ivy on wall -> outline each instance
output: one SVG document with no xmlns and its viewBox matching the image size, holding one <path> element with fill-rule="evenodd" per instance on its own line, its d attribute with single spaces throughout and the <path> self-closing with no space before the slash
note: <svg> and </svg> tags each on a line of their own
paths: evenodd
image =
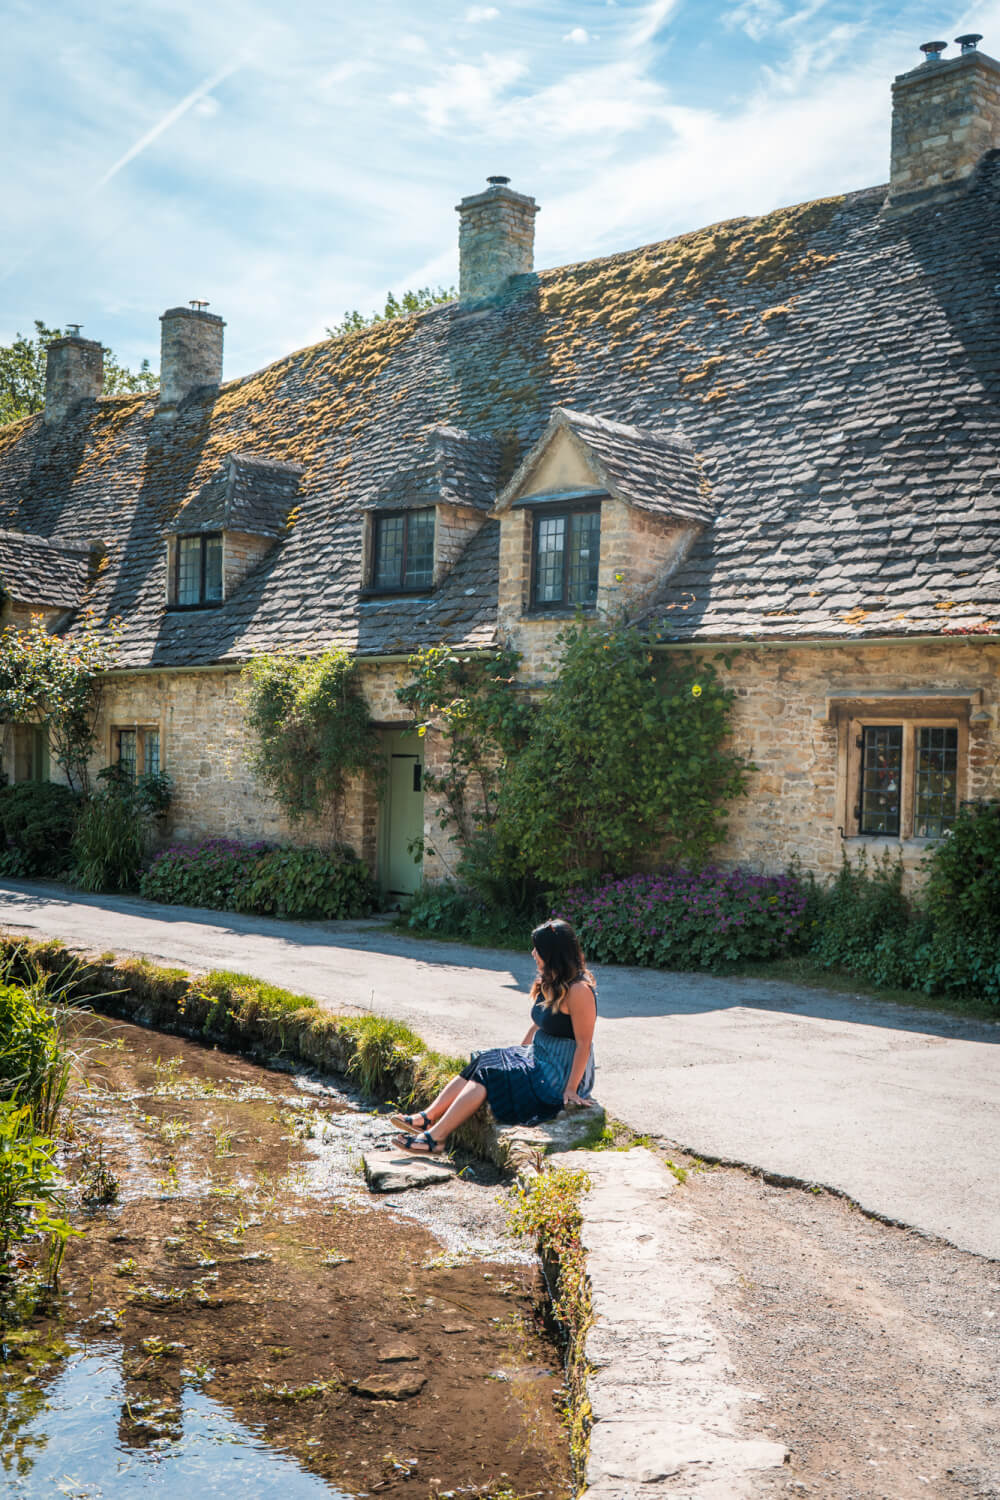
<svg viewBox="0 0 1000 1500">
<path fill-rule="evenodd" d="M 119 627 L 117 623 L 98 632 L 88 617 L 79 632 L 70 637 L 50 634 L 38 618 L 26 629 L 8 625 L 0 635 L 0 725 L 34 725 L 46 731 L 52 756 L 62 769 L 71 788 L 78 791 L 88 790 L 88 760 L 95 743 L 95 728 L 101 700 L 101 674 L 115 664 Z"/>
<path fill-rule="evenodd" d="M 344 651 L 330 650 L 316 656 L 298 658 L 277 653 L 254 657 L 241 672 L 239 695 L 250 734 L 247 755 L 253 773 L 271 791 L 294 824 L 307 819 L 329 820 L 333 837 L 339 839 L 343 828 L 345 796 L 350 778 L 370 770 L 379 775 L 378 739 L 360 688 L 358 663 Z"/>
<path fill-rule="evenodd" d="M 628 623 L 589 624 L 579 621 L 559 634 L 560 660 L 551 687 L 532 705 L 515 680 L 520 656 L 509 648 L 475 659 L 438 646 L 409 659 L 414 678 L 397 694 L 427 729 L 431 724 L 446 737 L 445 770 L 424 776 L 426 785 L 442 794 L 440 821 L 458 837 L 466 853 L 460 873 L 485 895 L 515 903 L 531 885 L 560 889 L 602 874 L 632 872 L 655 850 L 676 861 L 699 864 L 724 835 L 726 805 L 745 791 L 747 765 L 727 744 L 732 693 L 722 686 L 712 665 L 655 651 L 652 639 Z"/>
</svg>

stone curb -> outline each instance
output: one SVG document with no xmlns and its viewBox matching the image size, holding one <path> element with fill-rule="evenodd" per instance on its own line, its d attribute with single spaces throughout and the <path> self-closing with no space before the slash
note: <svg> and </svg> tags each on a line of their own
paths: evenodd
<svg viewBox="0 0 1000 1500">
<path fill-rule="evenodd" d="M 582 1200 L 583 1238 L 595 1320 L 584 1341 L 593 1424 L 586 1475 L 586 1500 L 649 1500 L 669 1494 L 673 1500 L 736 1500 L 752 1495 L 756 1472 L 781 1467 L 789 1457 L 783 1445 L 747 1433 L 746 1409 L 760 1396 L 733 1384 L 723 1340 L 711 1321 L 712 1302 L 729 1276 L 719 1260 L 707 1257 L 694 1240 L 692 1216 L 684 1207 L 675 1179 L 651 1152 L 641 1147 L 624 1152 L 569 1153 L 552 1156 L 547 1165 L 586 1170 L 592 1186 Z"/>
<path fill-rule="evenodd" d="M 486 1128 L 483 1146 L 488 1159 L 508 1172 L 532 1175 L 543 1159 L 553 1153 L 566 1153 L 591 1142 L 607 1123 L 604 1108 L 596 1103 L 586 1110 L 563 1111 L 552 1120 L 533 1126 L 501 1126 L 491 1117 Z M 379 1193 L 403 1191 L 439 1182 L 454 1174 L 456 1168 L 447 1159 L 410 1155 L 388 1146 L 368 1150 L 362 1158 L 366 1182 L 371 1191 Z"/>
</svg>

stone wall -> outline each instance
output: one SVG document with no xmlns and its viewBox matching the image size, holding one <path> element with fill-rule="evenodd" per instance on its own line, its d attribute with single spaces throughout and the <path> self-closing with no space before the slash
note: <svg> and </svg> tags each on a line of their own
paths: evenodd
<svg viewBox="0 0 1000 1500">
<path fill-rule="evenodd" d="M 733 806 L 718 861 L 770 872 L 783 870 L 792 859 L 822 876 L 838 869 L 843 852 L 900 850 L 910 877 L 916 877 L 928 841 L 850 837 L 851 774 L 858 758 L 847 728 L 857 716 L 887 718 L 914 713 L 960 724 L 963 747 L 959 786 L 960 798 L 1000 797 L 1000 645 L 968 636 L 924 643 L 749 647 L 736 652 L 727 668 L 718 648 L 705 648 L 725 683 L 734 689 L 733 744 L 752 764 L 747 797 Z M 178 842 L 222 835 L 242 841 L 264 838 L 303 843 L 330 842 L 334 830 L 313 825 L 292 826 L 255 781 L 245 759 L 246 733 L 236 694 L 238 673 L 235 669 L 137 673 L 108 679 L 92 773 L 109 763 L 115 727 L 159 727 L 162 763 L 175 785 L 167 837 Z M 363 686 L 373 719 L 384 728 L 405 728 L 409 722 L 394 693 L 409 676 L 405 663 L 386 662 L 363 665 Z M 372 784 L 360 780 L 349 793 L 343 836 L 376 869 L 380 810 Z M 425 879 L 453 877 L 458 853 L 437 819 L 440 801 L 429 791 L 425 798 Z M 548 660 L 558 621 L 540 621 L 524 670 L 529 677 Z M 441 771 L 447 745 L 431 731 L 424 740 L 425 768 Z"/>
<path fill-rule="evenodd" d="M 161 317 L 161 352 L 159 410 L 172 409 L 194 390 L 219 384 L 222 379 L 224 323 L 220 316 L 189 307 L 177 307 L 167 310 Z"/>
<path fill-rule="evenodd" d="M 770 872 L 779 871 L 794 857 L 805 869 L 828 875 L 839 867 L 843 851 L 853 857 L 859 850 L 901 852 L 909 877 L 915 877 L 929 841 L 841 837 L 840 828 L 850 835 L 851 776 L 856 769 L 857 748 L 844 732 L 849 719 L 837 713 L 837 703 L 867 705 L 861 716 L 894 719 L 910 711 L 967 724 L 968 763 L 960 768 L 960 798 L 1000 797 L 1000 646 L 958 636 L 932 643 L 747 648 L 736 654 L 730 669 L 713 653 L 722 680 L 734 689 L 733 743 L 754 765 L 746 798 L 733 807 L 727 840 L 718 853 L 720 861 Z M 937 711 L 928 695 L 950 693 L 957 695 Z"/>
<path fill-rule="evenodd" d="M 223 533 L 223 593 L 225 598 L 229 598 L 259 561 L 271 551 L 276 544 L 275 539 L 226 529 Z"/>
<path fill-rule="evenodd" d="M 972 52 L 946 61 L 928 62 L 894 80 L 889 207 L 899 210 L 947 191 L 970 175 L 985 152 L 1000 144 L 1000 64 L 982 53 Z"/>
</svg>

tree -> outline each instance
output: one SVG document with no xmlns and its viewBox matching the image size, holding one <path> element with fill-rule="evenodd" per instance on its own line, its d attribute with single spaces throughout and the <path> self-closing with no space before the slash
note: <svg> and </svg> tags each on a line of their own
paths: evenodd
<svg viewBox="0 0 1000 1500">
<path fill-rule="evenodd" d="M 392 292 L 388 293 L 384 309 L 366 316 L 358 310 L 346 311 L 341 321 L 332 327 L 327 328 L 328 337 L 335 338 L 364 329 L 380 322 L 408 316 L 425 310 L 435 305 L 455 299 L 458 295 L 456 287 L 447 288 L 440 286 L 435 288 L 427 287 L 405 291 L 398 300 Z"/>
<path fill-rule="evenodd" d="M 44 404 L 46 352 L 50 342 L 63 336 L 61 329 L 47 327 L 41 320 L 35 319 L 35 338 L 24 337 L 19 331 L 11 345 L 0 346 L 0 426 L 41 410 Z M 148 359 L 144 359 L 138 371 L 132 371 L 121 364 L 111 350 L 105 350 L 103 393 L 109 395 L 156 389 L 159 377 L 151 370 Z"/>
</svg>

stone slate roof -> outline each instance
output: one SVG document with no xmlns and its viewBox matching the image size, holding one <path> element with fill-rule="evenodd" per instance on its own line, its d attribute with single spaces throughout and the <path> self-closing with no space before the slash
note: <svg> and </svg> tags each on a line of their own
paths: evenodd
<svg viewBox="0 0 1000 1500">
<path fill-rule="evenodd" d="M 704 525 L 712 524 L 715 511 L 692 449 L 679 434 L 615 422 L 577 411 L 557 407 L 542 438 L 536 443 L 498 499 L 499 509 L 515 494 L 558 430 L 570 430 L 585 445 L 589 465 L 598 481 L 612 495 L 643 510 Z"/>
<path fill-rule="evenodd" d="M 82 601 L 87 581 L 89 566 L 89 547 L 14 531 L 0 530 L 0 591 L 19 604 L 74 610 Z"/>
<path fill-rule="evenodd" d="M 490 644 L 496 632 L 497 522 L 487 519 L 439 590 L 425 598 L 363 600 L 360 593 L 363 515 L 424 463 L 432 430 L 450 427 L 497 446 L 497 493 L 560 406 L 634 427 L 686 433 L 710 488 L 716 523 L 702 531 L 658 606 L 664 638 L 718 640 L 900 636 L 996 628 L 1000 615 L 1000 358 L 995 289 L 1000 277 L 1000 164 L 992 152 L 965 195 L 897 219 L 882 214 L 883 188 L 726 223 L 619 255 L 521 278 L 492 306 L 447 304 L 300 351 L 253 375 L 187 399 L 170 425 L 155 421 L 155 398 L 139 395 L 88 403 L 53 429 L 34 417 L 0 431 L 0 527 L 106 545 L 108 560 L 85 596 L 100 618 L 124 617 L 123 660 L 134 666 L 240 661 L 253 651 L 338 644 L 358 653 L 393 653 L 441 641 L 468 648 Z M 220 609 L 172 613 L 164 610 L 165 531 L 232 453 L 248 453 L 302 466 L 297 503 L 283 539 Z"/>
<path fill-rule="evenodd" d="M 246 453 L 232 454 L 203 488 L 187 502 L 166 530 L 168 534 L 192 534 L 226 529 L 271 538 L 282 537 L 297 493 L 302 466 L 263 459 Z"/>
<path fill-rule="evenodd" d="M 443 502 L 490 512 L 495 504 L 501 463 L 501 444 L 489 434 L 477 435 L 448 425 L 429 428 L 415 443 L 411 466 L 403 466 L 387 479 L 368 509 L 416 509 Z"/>
</svg>

